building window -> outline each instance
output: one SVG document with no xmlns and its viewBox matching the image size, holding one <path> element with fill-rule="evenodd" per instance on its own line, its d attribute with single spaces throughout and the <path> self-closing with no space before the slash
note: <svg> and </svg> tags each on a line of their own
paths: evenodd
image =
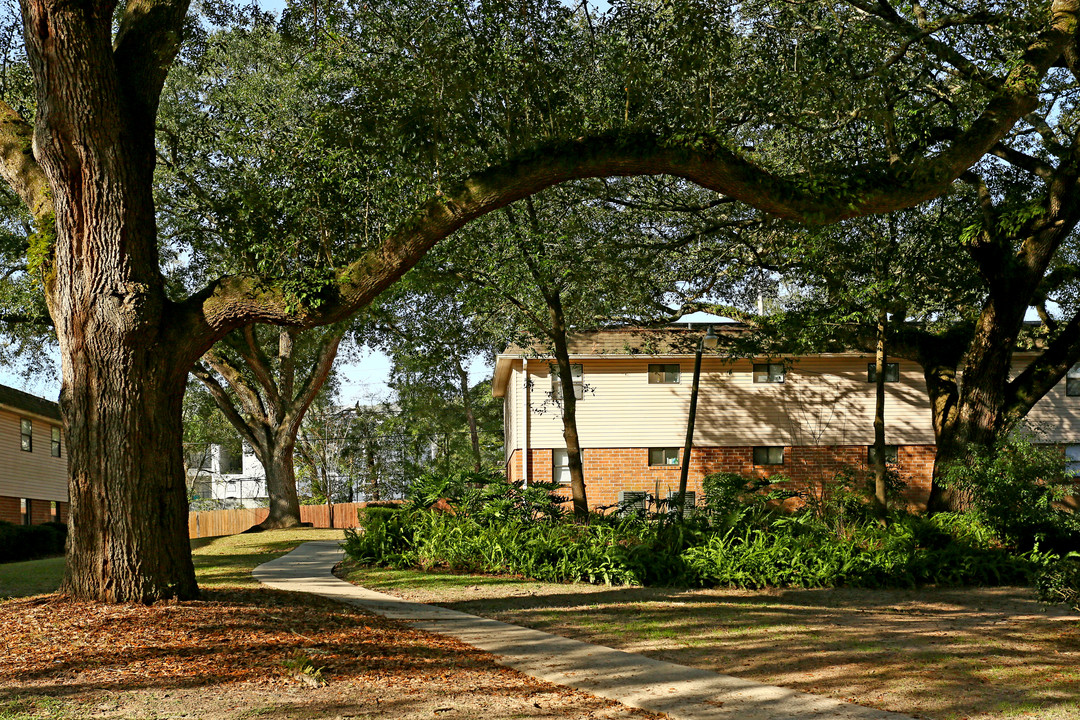
<svg viewBox="0 0 1080 720">
<path fill-rule="evenodd" d="M 568 460 L 568 451 L 565 449 L 554 449 L 553 454 L 552 473 L 553 481 L 563 484 L 570 484 L 571 478 Z"/>
<path fill-rule="evenodd" d="M 899 363 L 886 363 L 884 382 L 899 382 Z M 867 368 L 867 382 L 871 383 L 875 383 L 877 379 L 876 370 L 876 363 L 868 363 Z"/>
<path fill-rule="evenodd" d="M 583 371 L 582 364 L 575 363 L 571 365 L 571 370 L 575 399 L 580 400 L 583 398 Z M 561 380 L 558 372 L 558 368 L 553 366 L 551 372 L 552 394 L 556 400 L 561 401 L 563 397 Z"/>
<path fill-rule="evenodd" d="M 884 450 L 885 462 L 888 464 L 894 464 L 898 463 L 898 446 L 894 445 L 885 445 Z M 867 464 L 873 466 L 876 461 L 876 457 L 875 446 L 871 445 L 867 447 Z"/>
<path fill-rule="evenodd" d="M 785 365 L 782 363 L 753 363 L 753 383 L 785 383 Z"/>
<path fill-rule="evenodd" d="M 21 439 L 21 451 L 32 452 L 32 421 L 24 418 L 25 419 L 20 419 Z"/>
<path fill-rule="evenodd" d="M 52 522 L 59 522 L 60 519 L 59 514 L 59 503 L 53 500 L 50 504 L 50 517 Z"/>
<path fill-rule="evenodd" d="M 648 365 L 648 380 L 649 384 L 676 384 L 680 382 L 680 364 L 651 364 Z"/>
<path fill-rule="evenodd" d="M 784 446 L 757 446 L 753 448 L 753 461 L 754 465 L 782 465 L 784 462 Z"/>
<path fill-rule="evenodd" d="M 61 457 L 61 428 L 53 426 L 51 429 L 51 457 Z"/>
<path fill-rule="evenodd" d="M 1080 396 L 1080 365 L 1076 365 L 1067 372 L 1066 379 L 1066 396 Z"/>
<path fill-rule="evenodd" d="M 26 525 L 32 525 L 32 515 L 31 500 L 27 499 L 20 499 L 21 524 Z"/>
<path fill-rule="evenodd" d="M 676 447 L 668 447 L 664 448 L 649 448 L 649 466 L 679 466 L 679 456 L 680 448 Z"/>
<path fill-rule="evenodd" d="M 1076 477 L 1080 476 L 1080 445 L 1065 445 L 1066 467 L 1066 474 L 1072 477 Z"/>
</svg>

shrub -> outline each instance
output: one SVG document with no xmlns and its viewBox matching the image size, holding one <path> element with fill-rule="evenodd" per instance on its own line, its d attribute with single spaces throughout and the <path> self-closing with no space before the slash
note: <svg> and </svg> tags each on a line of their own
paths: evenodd
<svg viewBox="0 0 1080 720">
<path fill-rule="evenodd" d="M 894 522 L 886 529 L 870 523 L 858 527 L 843 537 L 835 535 L 808 513 L 778 519 L 768 528 L 733 528 L 724 533 L 711 534 L 701 545 L 687 549 L 686 556 L 691 572 L 703 584 L 757 588 L 771 586 L 823 587 L 842 585 L 862 587 L 912 587 L 924 584 L 948 585 L 1022 583 L 1029 579 L 1033 566 L 1029 559 L 1014 557 L 1005 551 L 976 548 L 957 541 L 925 519 L 909 518 Z"/>
<path fill-rule="evenodd" d="M 1077 546 L 1080 541 L 1080 521 L 1075 514 L 1056 505 L 1072 484 L 1072 478 L 1066 478 L 1064 455 L 1057 448 L 1034 445 L 1028 437 L 1010 435 L 989 453 L 977 448 L 971 448 L 969 455 L 963 462 L 954 463 L 946 470 L 945 483 L 949 489 L 963 498 L 977 518 L 988 527 L 1004 542 L 1025 550 L 1043 546 L 1066 550 Z"/>
<path fill-rule="evenodd" d="M 0 562 L 14 562 L 64 554 L 67 528 L 63 523 L 51 522 L 27 526 L 0 521 Z"/>
<path fill-rule="evenodd" d="M 804 506 L 791 513 L 780 512 L 773 501 L 794 496 L 773 486 L 784 478 L 750 479 L 732 474 L 712 474 L 705 481 L 705 512 L 678 521 L 672 513 L 593 515 L 590 525 L 578 525 L 562 516 L 552 484 L 521 488 L 498 476 L 462 481 L 461 477 L 428 481 L 425 499 L 440 493 L 453 497 L 455 513 L 437 512 L 418 502 L 403 510 L 371 508 L 361 513 L 361 530 L 347 533 L 346 552 L 358 562 L 402 568 L 446 568 L 455 572 L 505 573 L 554 582 L 576 580 L 612 584 L 760 587 L 771 586 L 820 587 L 842 585 L 866 587 L 1026 583 L 1047 557 L 1032 553 L 1017 555 L 1002 547 L 982 517 L 947 513 L 929 519 L 894 512 L 887 528 L 877 524 L 853 480 L 804 500 Z"/>
<path fill-rule="evenodd" d="M 1080 553 L 1073 552 L 1046 566 L 1036 577 L 1035 587 L 1040 600 L 1052 603 L 1063 603 L 1080 612 Z"/>
<path fill-rule="evenodd" d="M 410 549 L 412 540 L 410 511 L 380 507 L 369 507 L 358 510 L 359 530 L 346 529 L 344 547 L 349 556 L 362 563 L 394 563 Z"/>
</svg>

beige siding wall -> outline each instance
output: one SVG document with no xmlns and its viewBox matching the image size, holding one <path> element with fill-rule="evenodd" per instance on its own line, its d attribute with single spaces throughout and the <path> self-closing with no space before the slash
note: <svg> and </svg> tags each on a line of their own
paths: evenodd
<svg viewBox="0 0 1080 720">
<path fill-rule="evenodd" d="M 505 460 L 509 461 L 514 449 L 520 448 L 520 437 L 518 432 L 517 423 L 521 414 L 519 407 L 520 403 L 518 388 L 520 381 L 520 373 L 515 369 L 511 371 L 503 399 L 504 403 L 503 413 L 504 423 L 504 444 Z"/>
<path fill-rule="evenodd" d="M 1039 441 L 1071 444 L 1080 442 L 1080 397 L 1066 395 L 1066 382 L 1064 379 L 1056 386 L 1033 407 L 1026 419 L 1027 426 L 1037 434 Z M 1024 361 L 1016 363 L 1015 372 L 1020 372 L 1028 363 Z"/>
<path fill-rule="evenodd" d="M 51 428 L 60 424 L 30 417 L 33 425 L 33 452 L 21 451 L 20 417 L 24 417 L 5 410 L 0 410 L 0 496 L 67 502 L 68 498 L 67 479 L 67 448 L 62 446 L 60 458 L 51 457 Z"/>
<path fill-rule="evenodd" d="M 753 383 L 752 362 L 704 359 L 695 444 L 713 446 L 781 445 L 865 445 L 873 442 L 874 385 L 865 381 L 868 358 L 799 358 L 790 366 L 784 384 Z M 583 448 L 681 446 L 684 440 L 693 365 L 692 357 L 681 360 L 681 381 L 677 384 L 647 384 L 648 358 L 582 359 L 585 392 L 578 406 L 578 427 Z M 900 361 L 901 382 L 886 384 L 887 443 L 901 445 L 934 443 L 923 373 L 916 363 Z M 547 362 L 531 361 L 528 368 L 532 383 L 530 448 L 563 447 L 560 410 L 551 398 Z"/>
</svg>

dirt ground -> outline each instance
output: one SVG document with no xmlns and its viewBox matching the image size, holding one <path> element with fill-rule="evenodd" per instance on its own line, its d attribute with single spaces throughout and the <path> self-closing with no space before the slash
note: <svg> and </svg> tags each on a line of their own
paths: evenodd
<svg viewBox="0 0 1080 720">
<path fill-rule="evenodd" d="M 680 590 L 561 585 L 361 568 L 350 571 L 352 581 L 420 602 L 428 602 L 684 664 L 934 720 L 1017 717 L 1038 720 L 1080 720 L 1080 614 L 1036 602 L 1027 588 L 929 588 L 918 590 Z"/>
<path fill-rule="evenodd" d="M 162 603 L 151 606 L 110 606 L 72 602 L 53 595 L 10 600 L 0 604 L 0 720 L 32 718 L 88 718 L 119 719 L 200 718 L 216 720 L 247 718 L 441 718 L 648 719 L 656 716 L 530 678 L 496 665 L 491 656 L 457 642 L 422 632 L 318 598 L 263 589 L 206 591 L 206 601 Z"/>
</svg>

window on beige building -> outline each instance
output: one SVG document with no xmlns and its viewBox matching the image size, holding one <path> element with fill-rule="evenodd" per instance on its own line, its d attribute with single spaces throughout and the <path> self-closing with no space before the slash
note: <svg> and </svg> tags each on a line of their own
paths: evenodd
<svg viewBox="0 0 1080 720">
<path fill-rule="evenodd" d="M 1066 396 L 1080 396 L 1080 365 L 1075 365 L 1067 372 L 1066 379 Z"/>
<path fill-rule="evenodd" d="M 648 384 L 676 384 L 680 382 L 680 364 L 660 364 L 650 363 L 648 366 Z"/>
<path fill-rule="evenodd" d="M 583 398 L 583 366 L 579 363 L 573 363 L 571 366 L 571 372 L 574 390 L 575 399 L 580 400 Z M 563 396 L 561 382 L 557 367 L 552 366 L 550 377 L 551 379 L 552 394 L 555 399 L 561 401 Z"/>
<path fill-rule="evenodd" d="M 899 363 L 886 363 L 884 382 L 899 382 Z M 877 378 L 876 371 L 876 363 L 867 363 L 867 382 L 871 383 L 875 383 Z"/>
<path fill-rule="evenodd" d="M 784 383 L 786 372 L 784 363 L 773 363 L 753 363 L 753 383 Z"/>
<path fill-rule="evenodd" d="M 20 420 L 21 442 L 21 451 L 32 452 L 32 420 L 23 418 Z"/>
<path fill-rule="evenodd" d="M 61 457 L 61 428 L 53 426 L 51 429 L 51 457 Z"/>
<path fill-rule="evenodd" d="M 894 445 L 885 445 L 884 448 L 885 462 L 888 463 L 894 464 L 898 462 L 898 446 Z M 873 466 L 876 460 L 876 454 L 874 445 L 867 446 L 867 464 Z"/>
<path fill-rule="evenodd" d="M 667 447 L 663 448 L 649 448 L 649 466 L 679 466 L 679 456 L 680 448 L 676 447 Z"/>
<path fill-rule="evenodd" d="M 1066 473 L 1073 477 L 1080 476 L 1080 445 L 1065 445 L 1066 467 Z"/>
<path fill-rule="evenodd" d="M 757 446 L 753 448 L 753 461 L 754 465 L 780 465 L 784 464 L 784 446 Z"/>
<path fill-rule="evenodd" d="M 571 479 L 568 461 L 568 453 L 566 449 L 554 449 L 552 465 L 553 481 L 563 484 L 570 484 Z"/>
</svg>

